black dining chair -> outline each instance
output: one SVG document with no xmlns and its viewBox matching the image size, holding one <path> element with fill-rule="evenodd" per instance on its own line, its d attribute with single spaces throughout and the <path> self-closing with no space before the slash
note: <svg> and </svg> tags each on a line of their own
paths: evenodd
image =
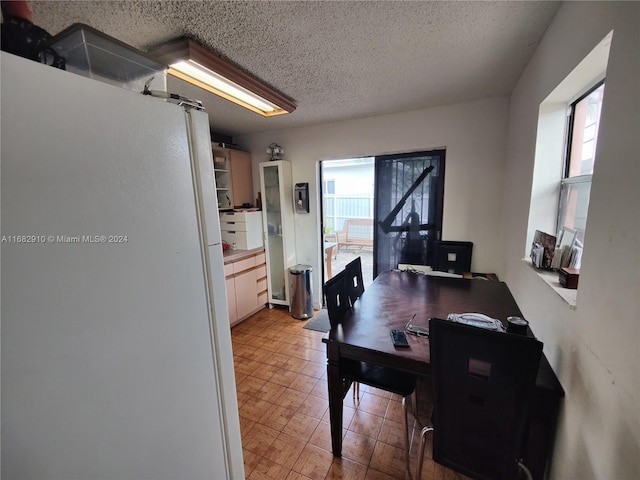
<svg viewBox="0 0 640 480">
<path fill-rule="evenodd" d="M 340 372 L 343 384 L 343 396 L 353 384 L 354 399 L 358 391 L 357 398 L 359 402 L 359 383 L 363 384 L 402 396 L 402 402 L 404 419 L 405 459 L 407 472 L 410 472 L 409 457 L 409 433 L 407 403 L 407 399 L 412 402 L 413 410 L 415 415 L 415 398 L 413 399 L 416 387 L 417 375 L 406 372 L 355 360 L 341 361 Z M 353 278 L 345 269 L 327 281 L 324 286 L 327 307 L 331 328 L 335 328 L 340 324 L 352 305 L 349 296 L 350 286 L 354 285 Z M 360 266 L 359 260 L 352 268 Z M 360 269 L 360 279 L 363 277 Z"/>
<path fill-rule="evenodd" d="M 422 428 L 416 478 L 420 480 L 427 432 L 433 431 L 433 461 L 475 479 L 490 480 L 511 480 L 517 478 L 519 468 L 531 479 L 530 472 L 521 461 L 524 439 L 534 386 L 544 344 L 534 338 L 494 331 L 434 318 L 429 323 L 430 364 L 433 387 L 433 402 L 432 425 Z"/>
<path fill-rule="evenodd" d="M 339 320 L 346 311 L 346 302 L 344 297 L 345 293 L 351 307 L 364 291 L 361 257 L 359 255 L 357 258 L 347 264 L 343 270 L 337 275 L 344 278 L 331 278 L 325 285 L 325 292 L 327 296 L 328 311 L 331 325 L 332 327 L 339 322 Z M 353 395 L 359 402 L 359 383 L 354 381 L 353 388 Z M 332 317 L 334 317 L 334 322 L 332 323 Z"/>
<path fill-rule="evenodd" d="M 346 268 L 334 276 L 325 283 L 324 288 L 327 308 L 331 329 L 340 324 L 344 315 L 350 308 L 352 304 L 349 297 L 349 280 Z M 359 382 L 353 381 L 353 397 L 359 401 Z"/>
<path fill-rule="evenodd" d="M 365 289 L 364 287 L 362 269 L 361 257 L 359 255 L 357 258 L 347 264 L 344 269 L 347 283 L 347 294 L 352 306 L 358 298 L 363 294 Z"/>
<path fill-rule="evenodd" d="M 353 306 L 357 299 L 363 294 L 365 289 L 364 287 L 362 269 L 361 257 L 359 256 L 347 264 L 344 269 L 347 295 L 351 306 Z M 359 401 L 360 398 L 359 383 L 355 382 L 353 386 L 353 397 Z"/>
<path fill-rule="evenodd" d="M 331 328 L 335 328 L 341 321 L 345 313 L 348 312 L 351 306 L 348 295 L 348 289 L 346 271 L 345 269 L 327 280 L 324 286 L 324 292 L 326 301 L 327 311 Z"/>
</svg>

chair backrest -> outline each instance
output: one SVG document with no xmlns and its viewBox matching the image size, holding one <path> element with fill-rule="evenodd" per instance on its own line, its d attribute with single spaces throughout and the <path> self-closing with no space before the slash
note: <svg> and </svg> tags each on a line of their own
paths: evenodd
<svg viewBox="0 0 640 480">
<path fill-rule="evenodd" d="M 364 292 L 363 276 L 362 271 L 361 257 L 359 255 L 358 257 L 346 265 L 344 270 L 347 284 L 347 293 L 351 306 Z"/>
<path fill-rule="evenodd" d="M 324 286 L 324 291 L 327 309 L 331 327 L 335 327 L 341 322 L 344 315 L 351 307 L 348 295 L 346 270 L 343 270 L 327 281 Z"/>
<path fill-rule="evenodd" d="M 473 478 L 499 480 L 517 478 L 517 461 L 521 455 L 530 404 L 542 351 L 542 343 L 534 338 L 493 331 L 439 319 L 430 319 L 430 360 L 433 384 L 433 412 L 434 436 L 433 459 L 437 462 Z"/>
</svg>

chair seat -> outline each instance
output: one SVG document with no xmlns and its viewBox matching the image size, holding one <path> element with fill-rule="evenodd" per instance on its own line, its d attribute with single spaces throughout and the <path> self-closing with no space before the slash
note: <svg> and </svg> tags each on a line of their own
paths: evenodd
<svg viewBox="0 0 640 480">
<path fill-rule="evenodd" d="M 355 381 L 405 397 L 410 396 L 415 391 L 416 383 L 416 375 L 401 371 L 396 369 L 369 364 L 365 362 L 352 361 L 345 362 L 342 368 L 343 375 Z"/>
</svg>

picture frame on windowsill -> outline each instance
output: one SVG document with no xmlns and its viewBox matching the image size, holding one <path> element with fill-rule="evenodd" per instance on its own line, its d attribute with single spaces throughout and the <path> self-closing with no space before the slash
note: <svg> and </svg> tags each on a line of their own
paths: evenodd
<svg viewBox="0 0 640 480">
<path fill-rule="evenodd" d="M 531 258 L 533 266 L 539 269 L 551 270 L 552 264 L 556 243 L 556 237 L 552 235 L 536 230 L 533 240 L 531 252 Z"/>
</svg>

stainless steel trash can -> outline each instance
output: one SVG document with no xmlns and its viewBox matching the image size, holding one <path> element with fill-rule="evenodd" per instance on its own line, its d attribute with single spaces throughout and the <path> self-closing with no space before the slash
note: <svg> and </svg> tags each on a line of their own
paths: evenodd
<svg viewBox="0 0 640 480">
<path fill-rule="evenodd" d="M 289 272 L 291 307 L 291 316 L 298 319 L 308 319 L 313 317 L 312 288 L 311 279 L 312 266 L 299 264 L 289 268 Z"/>
</svg>

